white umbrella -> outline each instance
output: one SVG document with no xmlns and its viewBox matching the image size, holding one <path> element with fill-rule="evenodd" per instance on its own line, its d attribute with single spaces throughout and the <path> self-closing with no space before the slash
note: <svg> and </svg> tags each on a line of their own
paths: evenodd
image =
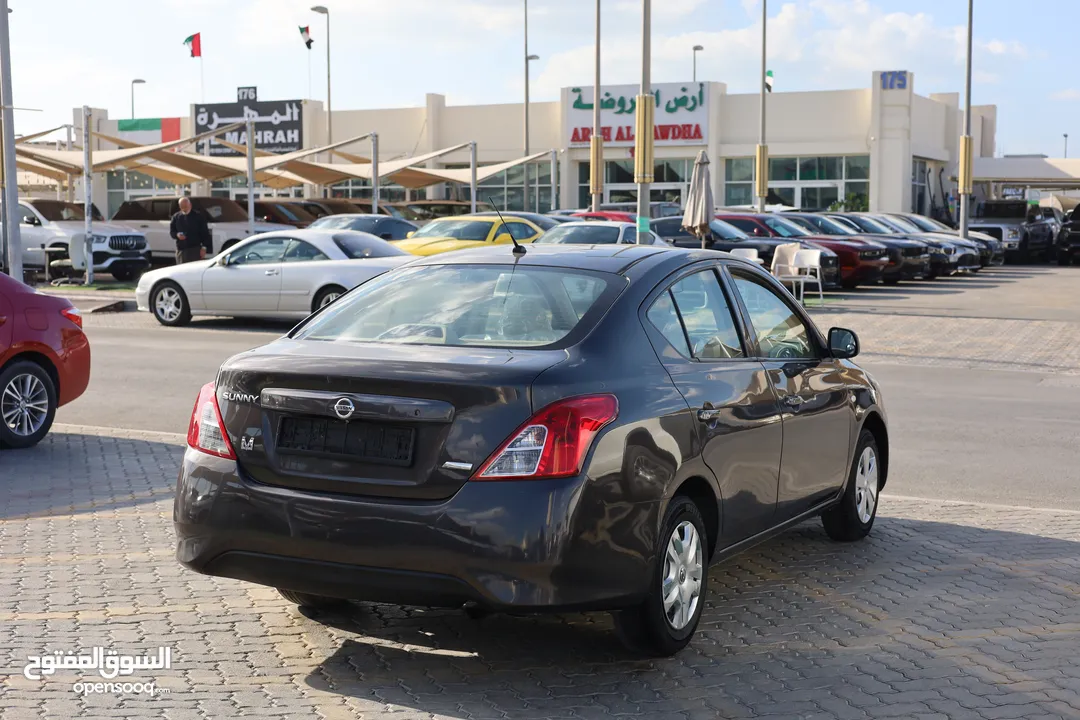
<svg viewBox="0 0 1080 720">
<path fill-rule="evenodd" d="M 696 158 L 693 170 L 682 223 L 682 227 L 701 239 L 702 249 L 706 247 L 706 238 L 710 233 L 709 225 L 715 214 L 715 209 L 711 186 L 709 166 L 709 160 L 705 151 L 701 150 Z"/>
</svg>

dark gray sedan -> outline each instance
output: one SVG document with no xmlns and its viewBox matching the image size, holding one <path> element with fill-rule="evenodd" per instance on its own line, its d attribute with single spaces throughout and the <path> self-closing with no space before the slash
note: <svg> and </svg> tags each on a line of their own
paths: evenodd
<svg viewBox="0 0 1080 720">
<path fill-rule="evenodd" d="M 691 641 L 707 597 L 708 567 L 813 516 L 821 516 L 827 534 L 839 542 L 862 539 L 873 526 L 890 454 L 886 418 L 877 384 L 851 360 L 860 350 L 854 332 L 835 328 L 823 335 L 786 290 L 757 266 L 718 252 L 635 245 L 531 245 L 522 256 L 506 246 L 425 257 L 366 283 L 311 316 L 281 340 L 231 358 L 201 391 L 192 415 L 174 507 L 178 560 L 195 571 L 278 587 L 285 597 L 303 606 L 327 606 L 348 599 L 416 605 L 464 607 L 470 614 L 564 610 L 613 610 L 619 633 L 630 646 L 653 655 L 672 655 Z"/>
</svg>

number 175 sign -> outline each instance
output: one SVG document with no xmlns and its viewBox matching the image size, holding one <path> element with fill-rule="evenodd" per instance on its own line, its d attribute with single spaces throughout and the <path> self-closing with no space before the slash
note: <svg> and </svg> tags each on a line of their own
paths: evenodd
<svg viewBox="0 0 1080 720">
<path fill-rule="evenodd" d="M 901 90 L 907 89 L 908 83 L 908 75 L 907 71 L 883 71 L 881 74 L 881 89 L 886 90 L 896 89 Z"/>
</svg>

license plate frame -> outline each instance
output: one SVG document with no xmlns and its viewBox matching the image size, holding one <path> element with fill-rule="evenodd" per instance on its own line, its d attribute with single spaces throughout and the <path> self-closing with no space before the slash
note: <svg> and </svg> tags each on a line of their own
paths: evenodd
<svg viewBox="0 0 1080 720">
<path fill-rule="evenodd" d="M 279 420 L 276 445 L 278 453 L 336 459 L 372 464 L 405 467 L 411 466 L 415 455 L 416 435 L 415 428 L 385 423 L 356 420 L 348 421 L 324 417 L 284 416 Z"/>
</svg>

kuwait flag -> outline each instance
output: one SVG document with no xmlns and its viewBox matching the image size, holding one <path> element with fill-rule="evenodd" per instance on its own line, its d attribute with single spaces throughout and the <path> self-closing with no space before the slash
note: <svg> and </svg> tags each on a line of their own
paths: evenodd
<svg viewBox="0 0 1080 720">
<path fill-rule="evenodd" d="M 312 48 L 313 40 L 310 35 L 310 30 L 309 26 L 302 26 L 298 28 L 305 44 L 308 49 Z"/>
<path fill-rule="evenodd" d="M 766 90 L 772 93 L 773 89 L 774 80 L 773 71 L 769 70 L 766 73 L 765 82 Z"/>
<path fill-rule="evenodd" d="M 189 49 L 191 57 L 201 57 L 201 33 L 197 33 L 191 36 L 190 36 L 184 40 L 184 43 Z"/>
</svg>

